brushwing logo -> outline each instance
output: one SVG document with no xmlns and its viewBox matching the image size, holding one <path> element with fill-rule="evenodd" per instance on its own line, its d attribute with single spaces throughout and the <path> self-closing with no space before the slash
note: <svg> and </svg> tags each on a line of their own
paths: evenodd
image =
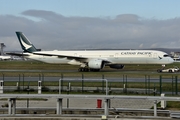
<svg viewBox="0 0 180 120">
<path fill-rule="evenodd" d="M 29 45 L 23 41 L 21 37 L 20 38 L 21 42 L 23 46 L 23 48 L 24 46 L 26 50 L 32 47 L 32 45 Z"/>
<path fill-rule="evenodd" d="M 160 60 L 163 58 L 159 56 L 158 55 L 159 59 Z"/>
</svg>

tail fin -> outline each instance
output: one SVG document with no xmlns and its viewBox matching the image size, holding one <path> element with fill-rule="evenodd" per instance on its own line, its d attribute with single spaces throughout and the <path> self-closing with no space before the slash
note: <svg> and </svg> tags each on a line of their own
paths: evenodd
<svg viewBox="0 0 180 120">
<path fill-rule="evenodd" d="M 16 34 L 19 40 L 21 47 L 24 51 L 24 52 L 28 52 L 31 53 L 37 51 L 38 51 L 35 47 L 27 38 L 22 32 L 16 32 Z"/>
</svg>

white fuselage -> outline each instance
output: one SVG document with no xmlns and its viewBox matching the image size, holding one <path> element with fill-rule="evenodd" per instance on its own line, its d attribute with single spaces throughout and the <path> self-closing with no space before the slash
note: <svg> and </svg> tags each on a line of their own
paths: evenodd
<svg viewBox="0 0 180 120">
<path fill-rule="evenodd" d="M 23 53 L 25 54 L 29 54 L 29 56 L 26 56 L 27 58 L 36 60 L 48 63 L 61 64 L 71 64 L 78 65 L 82 64 L 80 62 L 75 60 L 76 59 L 70 59 L 64 56 L 72 56 L 81 58 L 87 58 L 86 61 L 87 62 L 93 59 L 95 59 L 106 60 L 110 62 L 110 64 L 169 64 L 174 62 L 174 60 L 170 57 L 165 52 L 153 50 L 87 50 L 84 51 L 45 51 L 33 52 L 36 53 L 52 55 L 52 56 L 41 55 L 37 55 L 32 53 Z M 60 57 L 58 56 L 56 55 L 60 55 Z"/>
</svg>

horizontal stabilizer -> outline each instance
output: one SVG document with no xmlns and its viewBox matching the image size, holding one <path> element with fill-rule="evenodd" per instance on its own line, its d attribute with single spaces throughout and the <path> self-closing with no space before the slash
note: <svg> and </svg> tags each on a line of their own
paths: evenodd
<svg viewBox="0 0 180 120">
<path fill-rule="evenodd" d="M 29 54 L 17 53 L 5 53 L 8 55 L 21 56 L 29 56 Z"/>
</svg>

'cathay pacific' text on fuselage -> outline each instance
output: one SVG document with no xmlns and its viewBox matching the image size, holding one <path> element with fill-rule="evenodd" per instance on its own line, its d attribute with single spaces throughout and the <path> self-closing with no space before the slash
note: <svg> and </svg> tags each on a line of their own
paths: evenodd
<svg viewBox="0 0 180 120">
<path fill-rule="evenodd" d="M 121 55 L 152 55 L 152 52 L 121 52 Z"/>
</svg>

